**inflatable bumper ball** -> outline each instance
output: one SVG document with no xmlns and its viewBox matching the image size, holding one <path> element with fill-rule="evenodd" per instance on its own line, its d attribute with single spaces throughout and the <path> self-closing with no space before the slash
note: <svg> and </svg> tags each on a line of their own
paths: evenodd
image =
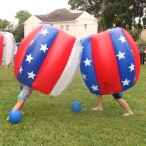
<svg viewBox="0 0 146 146">
<path fill-rule="evenodd" d="M 2 60 L 3 50 L 3 36 L 4 35 L 0 34 L 0 66 L 2 64 Z"/>
<path fill-rule="evenodd" d="M 41 25 L 37 27 L 36 27 L 28 36 L 24 38 L 19 47 L 18 50 L 15 61 L 14 66 L 14 73 L 19 82 L 27 86 L 45 94 L 49 94 L 53 96 L 56 96 L 60 94 L 69 84 L 72 80 L 76 73 L 79 67 L 80 63 L 81 54 L 82 48 L 80 41 L 77 41 L 76 38 L 68 34 L 63 31 L 49 25 Z"/>
<path fill-rule="evenodd" d="M 135 85 L 138 79 L 140 72 L 140 58 L 138 48 L 136 44 L 131 36 L 125 29 L 121 28 L 113 28 L 115 29 L 110 29 L 100 33 L 93 35 L 88 36 L 84 38 L 80 41 L 83 47 L 83 50 L 81 60 L 80 69 L 82 76 L 83 79 L 87 87 L 91 93 L 101 95 L 119 93 L 128 89 Z"/>
<path fill-rule="evenodd" d="M 9 64 L 11 63 L 16 53 L 16 44 L 15 39 L 13 35 L 14 34 L 12 34 L 8 32 L 1 32 L 0 35 L 0 65 L 3 63 L 8 65 Z"/>
</svg>

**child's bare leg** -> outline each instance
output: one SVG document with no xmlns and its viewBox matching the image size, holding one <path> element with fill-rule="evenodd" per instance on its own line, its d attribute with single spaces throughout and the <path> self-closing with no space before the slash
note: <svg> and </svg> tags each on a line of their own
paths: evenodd
<svg viewBox="0 0 146 146">
<path fill-rule="evenodd" d="M 14 68 L 14 60 L 12 60 L 12 64 Z"/>
<path fill-rule="evenodd" d="M 16 104 L 12 109 L 13 110 L 21 110 L 24 104 L 25 103 L 21 101 L 23 100 L 18 99 L 17 103 Z"/>
<path fill-rule="evenodd" d="M 9 64 L 6 64 L 6 67 L 4 68 L 9 69 Z"/>
<path fill-rule="evenodd" d="M 133 113 L 128 104 L 123 98 L 119 98 L 121 99 L 115 99 L 125 110 L 126 111 L 124 115 L 123 113 L 123 116 L 128 116 L 133 115 Z"/>
<path fill-rule="evenodd" d="M 117 93 L 119 94 L 112 94 L 112 95 L 114 98 L 125 110 L 126 111 L 124 115 L 123 113 L 123 116 L 128 116 L 133 115 L 133 113 L 128 104 L 123 98 L 122 95 L 122 93 Z"/>
<path fill-rule="evenodd" d="M 21 111 L 24 104 L 24 102 L 21 102 L 23 101 L 18 98 L 18 100 L 14 107 L 13 106 L 12 110 L 19 110 L 23 115 L 24 113 L 25 112 Z M 9 117 L 7 117 L 8 122 L 9 121 Z"/>
<path fill-rule="evenodd" d="M 103 110 L 102 103 L 102 96 L 101 95 L 97 95 L 97 103 L 98 101 L 97 106 L 98 111 L 102 111 Z"/>
<path fill-rule="evenodd" d="M 91 111 L 103 111 L 102 102 L 102 96 L 101 95 L 97 95 L 97 107 L 93 108 L 91 108 Z"/>
<path fill-rule="evenodd" d="M 21 111 L 22 114 L 23 114 L 25 113 L 20 110 L 22 110 L 22 106 L 23 107 L 26 100 L 28 99 L 32 92 L 32 89 L 26 86 L 21 86 L 22 88 L 20 94 L 18 96 L 18 100 L 14 107 L 13 106 L 12 110 L 17 110 Z M 9 120 L 9 117 L 6 119 Z"/>
</svg>

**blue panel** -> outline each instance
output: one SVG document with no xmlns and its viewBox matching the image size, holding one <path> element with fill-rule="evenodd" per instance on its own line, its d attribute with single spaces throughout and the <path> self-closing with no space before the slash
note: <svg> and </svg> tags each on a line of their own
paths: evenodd
<svg viewBox="0 0 146 146">
<path fill-rule="evenodd" d="M 112 44 L 113 44 L 116 57 L 117 63 L 118 63 L 120 78 L 121 82 L 121 86 L 123 91 L 128 89 L 134 85 L 135 83 L 134 84 L 135 72 L 135 65 L 133 53 L 127 40 L 126 39 L 126 35 L 125 37 L 121 29 L 122 28 L 116 28 L 114 29 L 108 30 L 110 31 L 110 35 L 112 40 Z"/>
<path fill-rule="evenodd" d="M 84 78 L 83 78 L 86 85 L 91 93 L 96 94 L 101 94 L 100 91 L 99 86 L 98 88 L 98 83 L 97 81 L 95 72 L 93 62 L 92 55 L 91 40 L 90 36 L 87 37 L 82 39 L 81 38 L 81 43 L 83 47 L 83 50 L 81 60 L 80 68 L 82 76 L 83 77 L 84 75 Z"/>
<path fill-rule="evenodd" d="M 22 83 L 29 86 L 30 87 L 32 87 L 32 85 L 38 73 L 45 58 L 47 54 L 48 53 L 51 46 L 59 31 L 58 29 L 53 27 L 49 25 L 43 25 L 43 26 L 39 32 L 37 34 L 33 40 L 33 41 L 28 48 L 24 57 L 23 60 L 21 67 L 22 67 L 22 72 L 18 74 L 18 80 Z M 29 75 L 29 73 L 32 73 L 32 79 Z M 29 57 L 34 59 L 30 59 L 30 61 L 29 62 Z M 43 48 L 41 47 L 44 46 Z M 43 49 L 44 47 L 44 51 Z"/>
</svg>

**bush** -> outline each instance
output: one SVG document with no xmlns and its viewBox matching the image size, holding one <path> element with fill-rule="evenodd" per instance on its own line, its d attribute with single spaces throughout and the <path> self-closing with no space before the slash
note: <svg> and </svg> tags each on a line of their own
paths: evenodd
<svg viewBox="0 0 146 146">
<path fill-rule="evenodd" d="M 137 41 L 137 45 L 140 46 L 146 46 L 146 41 L 142 40 L 138 40 L 140 41 Z"/>
</svg>

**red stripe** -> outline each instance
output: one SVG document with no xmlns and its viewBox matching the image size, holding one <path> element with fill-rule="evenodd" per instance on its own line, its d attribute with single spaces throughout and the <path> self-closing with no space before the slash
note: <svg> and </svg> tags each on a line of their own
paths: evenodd
<svg viewBox="0 0 146 146">
<path fill-rule="evenodd" d="M 130 46 L 133 52 L 135 63 L 136 73 L 135 77 L 135 81 L 136 83 L 138 79 L 140 74 L 140 56 L 139 52 L 138 47 L 135 42 L 134 40 L 131 36 L 126 30 L 122 28 L 122 30 L 124 34 L 125 35 L 127 40 L 128 40 Z"/>
<path fill-rule="evenodd" d="M 2 60 L 3 52 L 3 35 L 0 35 L 0 66 L 2 64 Z"/>
<path fill-rule="evenodd" d="M 102 95 L 107 94 L 114 93 L 118 93 L 122 91 L 122 89 L 120 81 L 120 77 L 117 63 L 115 54 L 110 36 L 110 34 L 108 31 L 104 31 L 106 32 L 103 32 L 93 36 L 91 39 L 92 47 L 92 53 L 94 66 L 97 79 L 99 85 L 99 89 L 100 89 Z"/>
<path fill-rule="evenodd" d="M 46 94 L 49 94 L 52 90 L 54 86 L 59 79 L 67 63 L 73 47 L 75 41 L 75 37 L 71 36 L 68 34 L 60 30 L 52 45 L 45 59 L 37 76 L 33 84 L 33 88 L 37 90 Z"/>
<path fill-rule="evenodd" d="M 28 48 L 31 42 L 34 38 L 40 29 L 41 29 L 42 25 L 39 25 L 39 26 L 34 29 L 34 30 L 29 33 L 27 37 L 24 38 L 19 47 L 17 52 L 15 61 L 14 66 L 14 73 L 17 78 L 17 74 L 18 75 L 23 59 Z"/>
</svg>

